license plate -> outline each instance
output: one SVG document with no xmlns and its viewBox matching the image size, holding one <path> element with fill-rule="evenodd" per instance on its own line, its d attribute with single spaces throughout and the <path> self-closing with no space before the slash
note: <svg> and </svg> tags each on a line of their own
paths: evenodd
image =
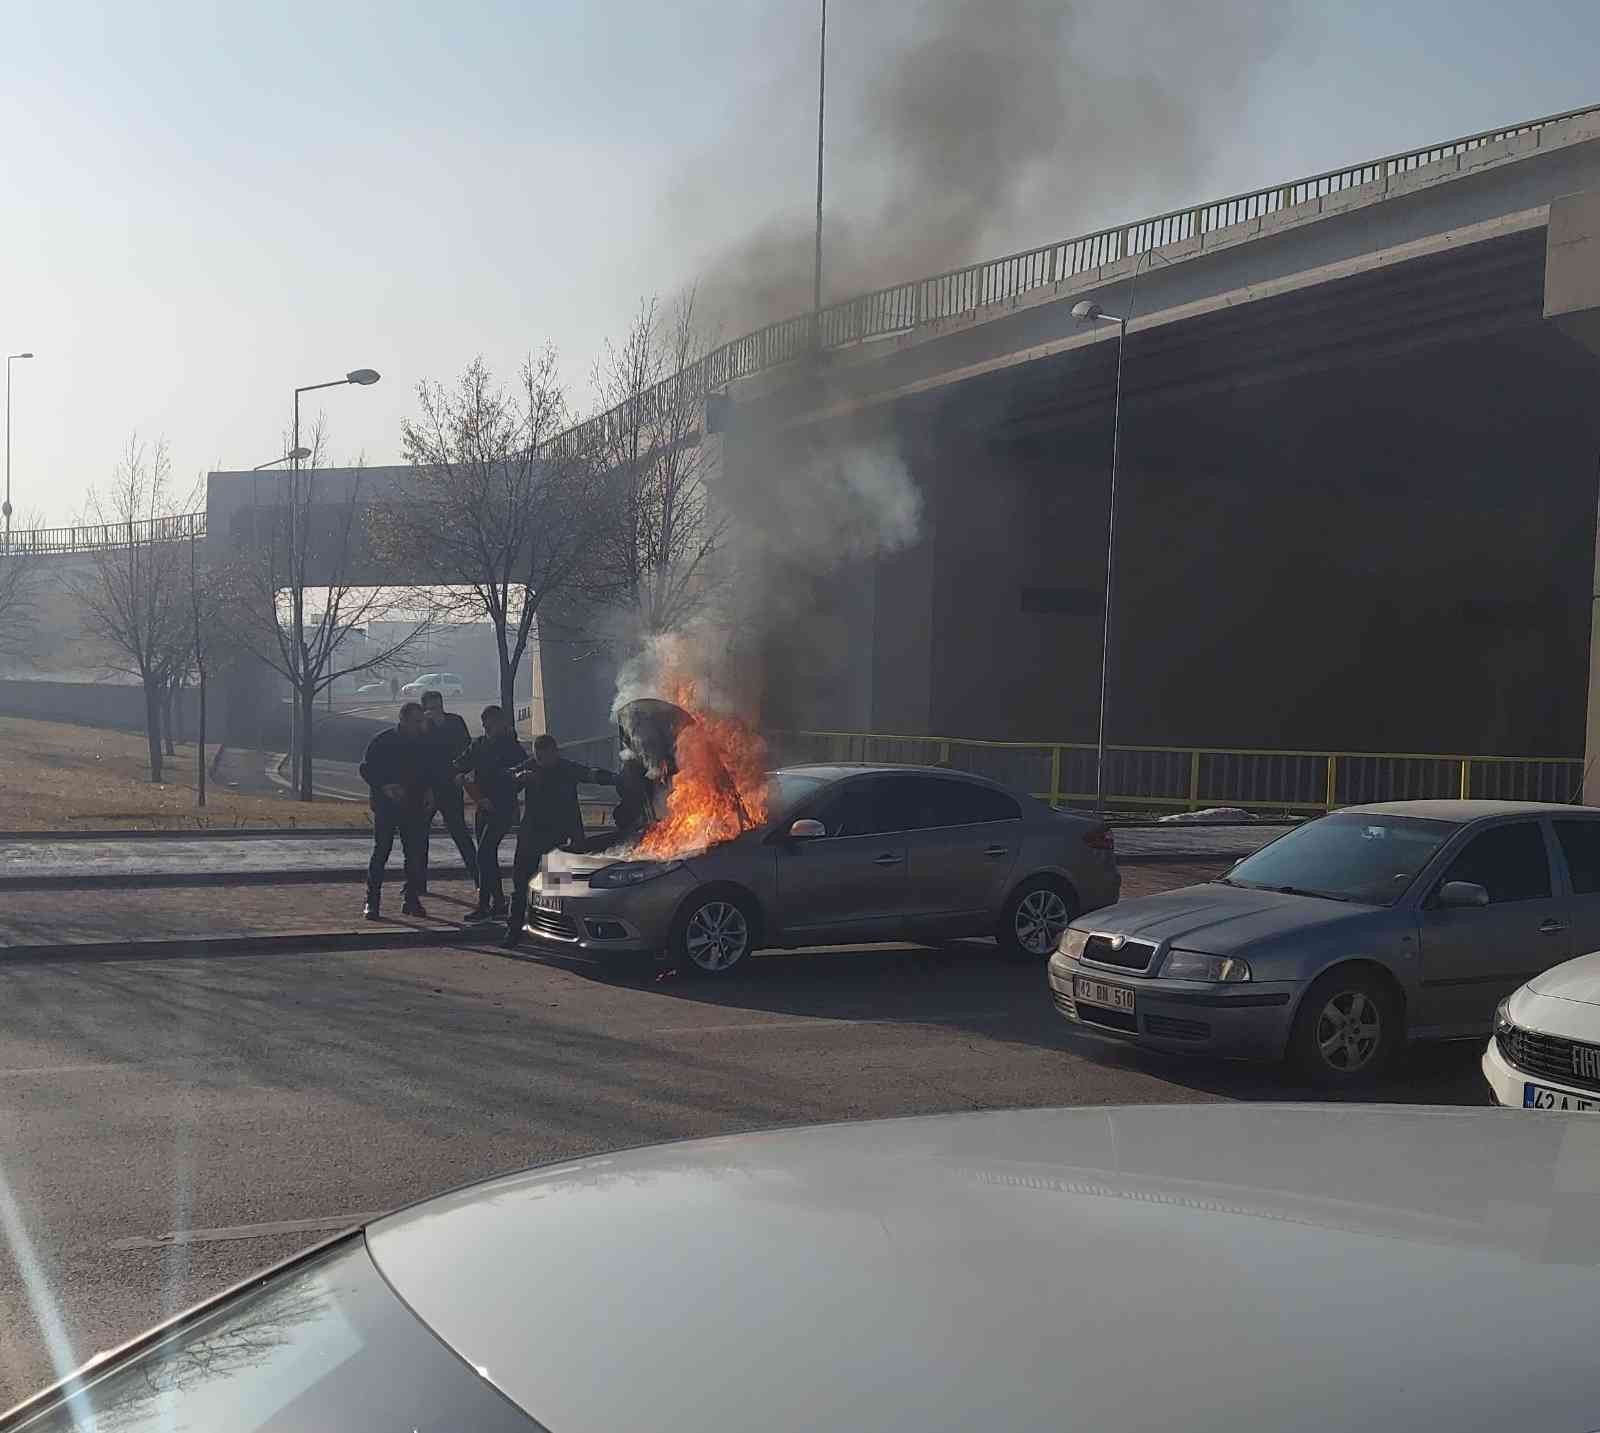
<svg viewBox="0 0 1600 1433">
<path fill-rule="evenodd" d="M 1582 1097 L 1527 1081 L 1524 1085 L 1524 1108 L 1548 1110 L 1591 1111 L 1600 1110 L 1600 1099 Z"/>
<path fill-rule="evenodd" d="M 540 893 L 532 895 L 532 905 L 537 909 L 555 913 L 563 911 L 563 898 Z"/>
<path fill-rule="evenodd" d="M 1131 1013 L 1135 1007 L 1135 993 L 1132 989 L 1077 975 L 1074 979 L 1074 997 L 1078 1002 Z"/>
</svg>

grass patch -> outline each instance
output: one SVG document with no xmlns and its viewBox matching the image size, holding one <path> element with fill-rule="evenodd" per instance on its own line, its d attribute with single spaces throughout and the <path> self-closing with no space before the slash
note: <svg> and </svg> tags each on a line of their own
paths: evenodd
<svg viewBox="0 0 1600 1433">
<path fill-rule="evenodd" d="M 369 827 L 371 818 L 364 803 L 322 799 L 303 804 L 274 789 L 239 789 L 208 778 L 206 808 L 196 806 L 196 750 L 192 744 L 179 744 L 177 756 L 167 758 L 162 784 L 148 780 L 148 747 L 144 734 L 0 716 L 0 831 L 54 831 L 92 829 L 167 830 L 292 829 L 299 827 Z M 262 761 L 257 753 L 242 753 L 234 765 L 243 775 L 258 772 Z"/>
</svg>

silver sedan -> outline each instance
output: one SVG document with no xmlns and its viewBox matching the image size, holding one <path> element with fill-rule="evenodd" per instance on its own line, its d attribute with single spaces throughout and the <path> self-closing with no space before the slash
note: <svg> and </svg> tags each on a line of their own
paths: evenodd
<svg viewBox="0 0 1600 1433">
<path fill-rule="evenodd" d="M 1221 880 L 1128 902 L 1073 923 L 1050 962 L 1049 979 L 1057 1008 L 1069 1021 L 1097 1035 L 1167 1050 L 1274 1060 L 1287 1056 L 1312 1080 L 1335 1086 L 1373 1076 L 1404 1040 L 1464 1038 L 1488 1033 L 1497 1002 L 1527 979 L 1578 953 L 1600 947 L 1600 810 L 1547 804 L 1482 801 L 1417 801 L 1353 807 L 1307 823 L 1239 863 Z"/>
<path fill-rule="evenodd" d="M 1071 918 L 1115 901 L 1121 887 L 1111 831 L 1096 817 L 1060 811 L 984 779 L 944 769 L 891 766 L 815 765 L 773 772 L 769 821 L 726 843 L 670 861 L 620 859 L 616 854 L 549 853 L 531 886 L 527 932 L 545 942 L 594 954 L 665 951 L 688 974 L 726 975 L 756 948 L 992 936 L 1015 958 L 1047 959 Z"/>
</svg>

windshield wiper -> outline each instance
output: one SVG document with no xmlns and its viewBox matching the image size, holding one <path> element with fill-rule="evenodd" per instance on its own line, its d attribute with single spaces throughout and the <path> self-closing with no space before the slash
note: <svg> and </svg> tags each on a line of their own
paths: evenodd
<svg viewBox="0 0 1600 1433">
<path fill-rule="evenodd" d="M 1268 888 L 1279 893 L 1325 899 L 1349 903 L 1358 903 L 1355 897 L 1308 889 L 1290 885 L 1281 885 Z"/>
</svg>

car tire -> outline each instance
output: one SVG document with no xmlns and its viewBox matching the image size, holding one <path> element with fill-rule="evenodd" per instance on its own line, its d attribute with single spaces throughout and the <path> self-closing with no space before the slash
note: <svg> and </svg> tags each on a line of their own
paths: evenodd
<svg viewBox="0 0 1600 1433">
<path fill-rule="evenodd" d="M 1392 1058 L 1402 1039 L 1401 1005 L 1388 981 L 1361 966 L 1346 966 L 1329 971 L 1313 982 L 1301 1000 L 1290 1036 L 1288 1051 L 1289 1063 L 1313 1084 L 1329 1089 L 1356 1087 L 1377 1079 Z"/>
<path fill-rule="evenodd" d="M 724 888 L 713 888 L 695 894 L 680 910 L 669 937 L 668 953 L 674 966 L 683 975 L 704 978 L 723 978 L 737 968 L 755 947 L 759 925 L 751 900 L 741 892 Z"/>
<path fill-rule="evenodd" d="M 1019 962 L 1036 963 L 1049 959 L 1068 924 L 1080 913 L 1076 895 L 1064 881 L 1046 874 L 1028 878 L 1016 888 L 1006 903 L 995 935 L 1000 951 L 1008 959 Z"/>
</svg>

